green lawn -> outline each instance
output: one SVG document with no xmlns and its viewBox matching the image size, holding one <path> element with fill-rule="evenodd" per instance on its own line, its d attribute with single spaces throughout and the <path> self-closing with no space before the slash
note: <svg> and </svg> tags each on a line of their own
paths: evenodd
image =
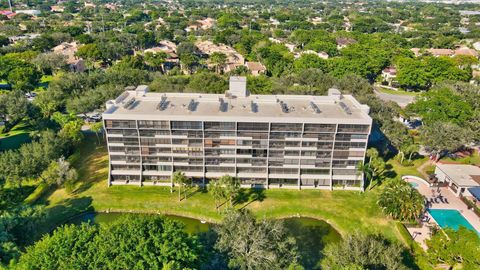
<svg viewBox="0 0 480 270">
<path fill-rule="evenodd" d="M 410 92 L 402 90 L 394 90 L 386 88 L 380 86 L 380 87 L 377 88 L 377 90 L 383 93 L 396 95 L 400 95 L 415 96 L 419 95 L 419 93 L 417 92 Z"/>
<path fill-rule="evenodd" d="M 11 129 L 8 133 L 0 133 L 0 151 L 13 149 L 17 149 L 21 145 L 25 143 L 30 142 L 29 134 L 32 130 L 26 121 L 22 121 Z"/>
<path fill-rule="evenodd" d="M 104 145 L 97 146 L 95 136 L 89 136 L 80 148 L 80 152 L 76 153 L 71 160 L 79 172 L 80 178 L 77 188 L 73 195 L 66 193 L 64 189 L 59 189 L 46 194 L 40 201 L 49 204 L 51 224 L 59 224 L 66 219 L 83 211 L 105 211 L 146 212 L 172 214 L 207 220 L 213 222 L 221 221 L 221 214 L 215 210 L 215 204 L 210 195 L 202 190 L 193 188 L 188 199 L 178 203 L 177 192 L 171 193 L 169 187 L 154 187 L 120 186 L 107 187 L 108 163 L 108 156 Z M 377 196 L 376 192 L 365 193 L 348 191 L 289 190 L 272 189 L 257 191 L 258 200 L 252 200 L 249 191 L 245 190 L 244 200 L 236 204 L 235 207 L 251 209 L 258 217 L 275 218 L 301 215 L 322 219 L 328 222 L 343 234 L 357 230 L 381 233 L 392 239 L 402 239 L 395 225 L 395 221 L 384 217 L 380 209 L 376 204 Z"/>
<path fill-rule="evenodd" d="M 454 162 L 464 164 L 480 165 L 480 153 L 477 151 L 475 151 L 472 155 L 472 156 L 454 159 L 447 157 L 441 159 L 441 161 L 450 162 Z"/>
</svg>

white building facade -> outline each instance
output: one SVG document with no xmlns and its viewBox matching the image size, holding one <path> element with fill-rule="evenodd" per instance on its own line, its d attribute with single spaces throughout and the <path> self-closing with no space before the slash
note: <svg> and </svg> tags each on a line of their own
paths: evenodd
<svg viewBox="0 0 480 270">
<path fill-rule="evenodd" d="M 109 154 L 109 185 L 127 184 L 172 186 L 171 176 L 176 171 L 182 171 L 197 184 L 204 185 L 224 175 L 238 177 L 243 187 L 342 189 L 363 190 L 363 174 L 356 169 L 364 159 L 369 135 L 371 130 L 372 120 L 368 115 L 368 106 L 360 104 L 351 96 L 341 94 L 337 89 L 330 89 L 329 96 L 258 95 L 250 95 L 246 89 L 246 80 L 242 77 L 231 77 L 230 88 L 225 94 L 176 93 L 149 93 L 147 86 L 140 86 L 134 91 L 127 91 L 115 100 L 107 102 L 107 109 L 103 115 Z"/>
</svg>

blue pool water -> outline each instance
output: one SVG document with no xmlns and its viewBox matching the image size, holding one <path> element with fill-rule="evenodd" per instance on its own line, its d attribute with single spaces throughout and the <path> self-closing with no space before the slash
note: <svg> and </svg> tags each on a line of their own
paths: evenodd
<svg viewBox="0 0 480 270">
<path fill-rule="evenodd" d="M 446 209 L 429 209 L 428 211 L 438 224 L 442 228 L 448 227 L 453 229 L 458 230 L 460 226 L 466 227 L 466 228 L 474 231 L 478 233 L 470 223 L 463 216 L 458 210 Z"/>
<path fill-rule="evenodd" d="M 414 188 L 418 188 L 418 184 L 414 182 L 409 182 L 410 185 Z"/>
</svg>

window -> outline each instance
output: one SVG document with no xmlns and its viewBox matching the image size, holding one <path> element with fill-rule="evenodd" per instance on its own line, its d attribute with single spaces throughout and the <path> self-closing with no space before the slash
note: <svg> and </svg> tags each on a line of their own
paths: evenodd
<svg viewBox="0 0 480 270">
<path fill-rule="evenodd" d="M 259 131 L 268 131 L 269 127 L 269 124 L 267 123 L 259 123 L 245 122 L 242 122 L 238 123 L 238 130 Z"/>
<path fill-rule="evenodd" d="M 198 121 L 172 121 L 171 123 L 172 129 L 202 129 L 202 122 Z"/>
<path fill-rule="evenodd" d="M 272 123 L 271 126 L 271 130 L 274 131 L 302 131 L 303 127 L 302 123 Z"/>
<path fill-rule="evenodd" d="M 308 131 L 315 132 L 335 132 L 335 124 L 312 124 L 306 123 L 304 129 L 307 133 Z"/>
<path fill-rule="evenodd" d="M 341 132 L 364 133 L 368 133 L 370 128 L 370 126 L 369 125 L 365 125 L 347 124 L 339 124 L 338 127 L 338 131 L 336 132 Z"/>
<path fill-rule="evenodd" d="M 134 120 L 106 120 L 105 123 L 107 129 L 110 128 L 136 128 L 136 124 Z"/>
<path fill-rule="evenodd" d="M 168 121 L 161 121 L 143 120 L 139 120 L 138 123 L 139 128 L 152 129 L 169 129 L 169 125 Z"/>
<path fill-rule="evenodd" d="M 204 129 L 207 130 L 235 130 L 235 123 L 233 122 L 204 122 Z"/>
</svg>

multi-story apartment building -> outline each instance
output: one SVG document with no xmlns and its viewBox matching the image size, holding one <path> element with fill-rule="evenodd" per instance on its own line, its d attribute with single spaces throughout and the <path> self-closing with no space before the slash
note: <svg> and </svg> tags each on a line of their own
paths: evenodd
<svg viewBox="0 0 480 270">
<path fill-rule="evenodd" d="M 171 185 L 171 175 L 176 171 L 182 171 L 196 183 L 202 184 L 227 174 L 238 178 L 244 186 L 331 189 L 336 188 L 363 189 L 363 175 L 357 170 L 358 164 L 364 160 L 372 119 L 368 116 L 369 106 L 361 105 L 353 96 L 341 94 L 337 89 L 330 89 L 327 96 L 271 95 L 250 95 L 246 88 L 246 78 L 233 76 L 230 80 L 230 89 L 223 94 L 183 93 L 149 93 L 147 86 L 140 86 L 130 91 L 126 91 L 115 100 L 107 102 L 107 108 L 103 115 L 110 159 L 109 172 L 109 184 Z"/>
</svg>

